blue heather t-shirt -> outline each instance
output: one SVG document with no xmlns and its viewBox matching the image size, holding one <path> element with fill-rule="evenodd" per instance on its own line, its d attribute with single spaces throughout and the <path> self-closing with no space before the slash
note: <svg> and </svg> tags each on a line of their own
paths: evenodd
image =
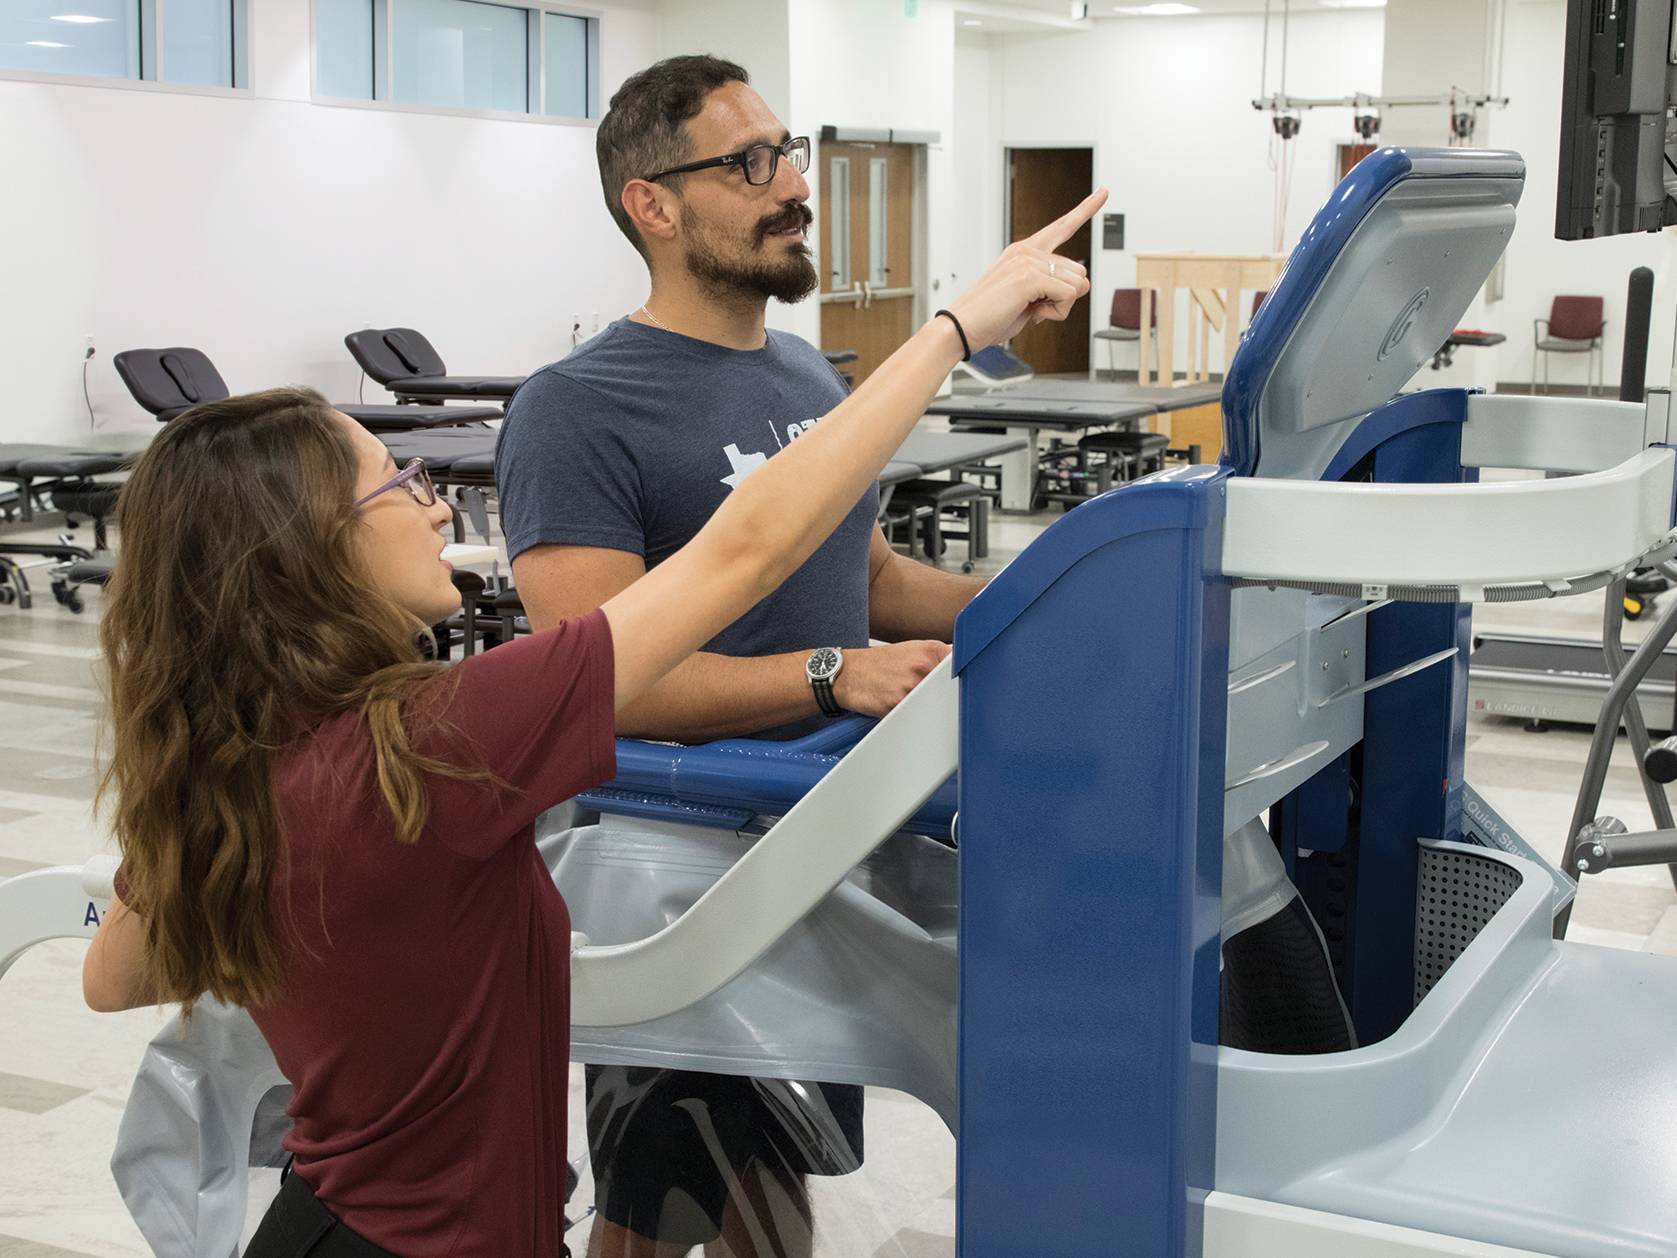
<svg viewBox="0 0 1677 1258">
<path fill-rule="evenodd" d="M 529 377 L 509 405 L 496 451 L 496 478 L 509 557 L 543 544 L 594 546 L 638 553 L 651 569 L 692 538 L 738 483 L 846 398 L 846 386 L 820 352 L 798 337 L 770 330 L 764 348 L 743 352 L 621 319 L 566 357 Z M 868 491 L 820 549 L 779 588 L 702 649 L 731 656 L 759 656 L 825 646 L 862 647 L 868 644 L 868 555 L 878 511 L 878 489 Z"/>
</svg>

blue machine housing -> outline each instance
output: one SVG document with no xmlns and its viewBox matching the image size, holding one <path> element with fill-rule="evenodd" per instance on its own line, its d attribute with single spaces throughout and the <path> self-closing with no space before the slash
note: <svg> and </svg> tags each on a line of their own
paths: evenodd
<svg viewBox="0 0 1677 1258">
<path fill-rule="evenodd" d="M 1195 1255 L 1201 1251 L 1203 1201 L 1214 1167 L 1221 857 L 1223 816 L 1232 591 L 1218 571 L 1224 484 L 1232 476 L 1459 482 L 1464 393 L 1452 389 L 1393 399 L 1459 320 L 1507 240 L 1524 173 L 1514 154 L 1387 150 L 1363 160 L 1311 224 L 1241 346 L 1225 386 L 1223 467 L 1166 473 L 1117 489 L 1063 518 L 979 595 L 958 622 L 954 659 L 962 683 L 959 1238 L 961 1258 L 1041 1254 Z M 1388 1035 L 1413 1008 L 1417 838 L 1459 838 L 1469 613 L 1462 604 L 1390 606 L 1368 620 L 1365 671 L 1370 678 L 1446 646 L 1460 648 L 1454 661 L 1367 696 L 1361 742 L 1271 807 L 1272 831 L 1326 935 L 1363 1043 Z"/>
</svg>

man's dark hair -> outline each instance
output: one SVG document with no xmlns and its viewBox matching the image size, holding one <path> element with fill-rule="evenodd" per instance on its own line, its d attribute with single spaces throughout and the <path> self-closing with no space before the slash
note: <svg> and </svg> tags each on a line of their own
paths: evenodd
<svg viewBox="0 0 1677 1258">
<path fill-rule="evenodd" d="M 749 83 L 748 73 L 735 63 L 704 54 L 669 57 L 628 78 L 611 99 L 608 111 L 597 129 L 596 148 L 604 200 L 615 222 L 644 259 L 648 254 L 644 242 L 621 205 L 621 193 L 627 182 L 693 160 L 685 124 L 701 112 L 705 99 L 713 91 L 731 82 Z"/>
</svg>

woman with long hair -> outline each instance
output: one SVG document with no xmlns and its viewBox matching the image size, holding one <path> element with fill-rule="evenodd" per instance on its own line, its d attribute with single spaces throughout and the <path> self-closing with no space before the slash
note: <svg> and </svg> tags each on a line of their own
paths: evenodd
<svg viewBox="0 0 1677 1258">
<path fill-rule="evenodd" d="M 1100 192 L 1041 233 L 1010 248 L 946 316 L 931 320 L 825 420 L 746 479 L 687 546 L 593 613 L 448 667 L 424 662 L 417 640 L 458 605 L 438 531 L 451 517 L 418 461 L 399 470 L 379 442 L 308 390 L 276 390 L 203 406 L 173 421 L 136 466 L 121 495 L 122 546 L 102 626 L 114 736 L 105 787 L 123 860 L 117 890 L 83 967 L 87 1003 L 106 1010 L 211 997 L 247 1008 L 294 1087 L 291 1171 L 246 1255 L 557 1255 L 563 1253 L 570 918 L 532 842 L 536 815 L 614 775 L 614 714 L 794 572 L 871 486 L 965 348 L 992 344 L 1041 319 L 1062 318 L 1089 286 L 1083 266 L 1052 254 L 1102 204 Z"/>
</svg>

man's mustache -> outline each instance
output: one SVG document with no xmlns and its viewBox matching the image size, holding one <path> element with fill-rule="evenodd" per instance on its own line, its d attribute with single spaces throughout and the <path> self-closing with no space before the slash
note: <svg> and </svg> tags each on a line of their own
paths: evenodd
<svg viewBox="0 0 1677 1258">
<path fill-rule="evenodd" d="M 759 244 L 763 243 L 768 235 L 778 232 L 796 230 L 807 231 L 813 221 L 813 214 L 804 203 L 792 203 L 781 212 L 763 221 L 758 227 L 757 238 Z"/>
</svg>

